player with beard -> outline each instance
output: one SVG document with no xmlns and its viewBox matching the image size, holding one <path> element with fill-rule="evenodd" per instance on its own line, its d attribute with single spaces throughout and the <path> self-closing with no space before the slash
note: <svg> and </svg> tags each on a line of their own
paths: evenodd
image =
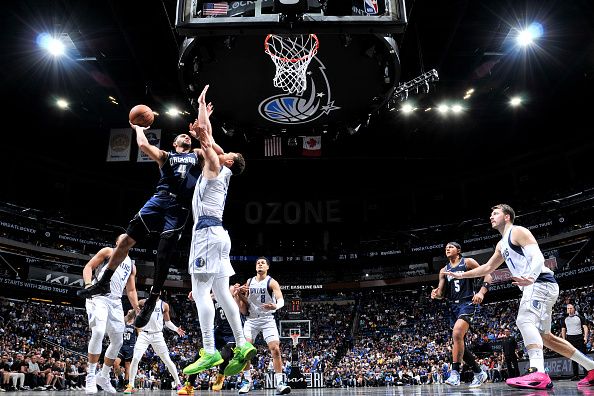
<svg viewBox="0 0 594 396">
<path fill-rule="evenodd" d="M 159 165 L 160 177 L 155 192 L 129 223 L 126 233 L 114 251 L 101 279 L 96 283 L 78 291 L 80 297 L 89 298 L 95 295 L 109 292 L 109 283 L 114 271 L 127 255 L 129 251 L 137 242 L 142 240 L 152 233 L 160 234 L 153 274 L 154 283 L 142 310 L 137 316 L 134 323 L 135 327 L 142 328 L 148 323 L 167 276 L 174 251 L 190 213 L 192 195 L 198 178 L 202 171 L 200 162 L 203 157 L 201 149 L 192 149 L 190 135 L 196 137 L 196 133 L 190 129 L 189 134 L 180 134 L 174 139 L 173 150 L 167 152 L 154 145 L 150 144 L 145 134 L 147 128 L 131 124 L 136 133 L 136 140 L 140 150 L 146 154 Z M 206 107 L 206 118 L 210 117 L 214 107 L 209 103 Z M 214 142 L 212 148 L 218 154 L 223 154 L 222 149 Z"/>
</svg>

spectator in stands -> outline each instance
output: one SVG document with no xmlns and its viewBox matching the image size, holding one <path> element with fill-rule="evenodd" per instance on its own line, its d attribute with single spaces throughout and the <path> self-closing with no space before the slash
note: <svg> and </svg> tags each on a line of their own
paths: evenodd
<svg viewBox="0 0 594 396">
<path fill-rule="evenodd" d="M 504 337 L 502 343 L 503 352 L 507 370 L 507 377 L 510 378 L 518 377 L 520 374 L 518 362 L 518 345 L 516 339 L 512 335 L 510 328 L 509 327 L 504 329 Z"/>
<path fill-rule="evenodd" d="M 565 339 L 579 351 L 585 354 L 586 352 L 586 344 L 588 343 L 589 335 L 589 329 L 587 320 L 581 315 L 577 313 L 574 304 L 568 303 L 566 308 L 567 316 L 561 321 L 561 337 Z M 577 362 L 572 361 L 573 376 L 570 380 L 574 381 L 579 381 L 579 366 Z"/>
</svg>

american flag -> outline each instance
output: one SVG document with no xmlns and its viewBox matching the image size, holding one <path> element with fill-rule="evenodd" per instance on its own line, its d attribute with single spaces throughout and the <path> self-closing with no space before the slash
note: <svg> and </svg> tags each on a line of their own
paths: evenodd
<svg viewBox="0 0 594 396">
<path fill-rule="evenodd" d="M 205 16 L 222 15 L 227 15 L 228 11 L 228 3 L 226 2 L 219 2 L 215 3 L 204 3 L 203 6 L 203 15 Z"/>
<path fill-rule="evenodd" d="M 264 154 L 266 157 L 271 156 L 281 156 L 282 154 L 281 146 L 282 140 L 280 136 L 272 136 L 274 137 L 266 138 L 264 141 L 265 145 L 264 150 Z"/>
</svg>

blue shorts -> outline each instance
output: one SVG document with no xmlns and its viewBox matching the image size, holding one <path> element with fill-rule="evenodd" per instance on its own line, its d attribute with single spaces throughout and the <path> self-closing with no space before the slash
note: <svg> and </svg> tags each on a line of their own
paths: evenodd
<svg viewBox="0 0 594 396">
<path fill-rule="evenodd" d="M 129 362 L 132 360 L 133 356 L 134 349 L 132 348 L 124 348 L 122 347 L 119 352 L 118 355 L 122 362 Z"/>
<path fill-rule="evenodd" d="M 224 346 L 230 343 L 235 343 L 235 339 L 233 333 L 230 334 L 219 331 L 218 332 L 216 327 L 214 332 L 215 338 L 215 345 L 216 349 L 220 351 Z"/>
<path fill-rule="evenodd" d="M 162 235 L 167 234 L 180 235 L 188 219 L 190 211 L 186 206 L 179 203 L 176 197 L 166 192 L 158 192 L 149 199 L 130 223 L 127 230 L 127 234 L 137 241 L 142 239 L 150 233 L 156 232 Z"/>
<path fill-rule="evenodd" d="M 473 304 L 471 300 L 467 300 L 459 303 L 450 303 L 450 327 L 453 328 L 457 320 L 461 319 L 465 321 L 470 325 L 472 325 L 474 318 L 474 316 L 480 312 L 480 306 L 477 304 Z"/>
</svg>

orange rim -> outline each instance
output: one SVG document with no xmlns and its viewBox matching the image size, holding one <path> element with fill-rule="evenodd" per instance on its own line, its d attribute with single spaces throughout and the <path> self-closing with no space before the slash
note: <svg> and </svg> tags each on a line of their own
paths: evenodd
<svg viewBox="0 0 594 396">
<path fill-rule="evenodd" d="M 264 44 L 265 44 L 265 53 L 269 54 L 270 56 L 275 58 L 283 62 L 288 62 L 295 63 L 308 58 L 312 57 L 317 51 L 319 47 L 319 41 L 316 34 L 309 34 L 315 41 L 315 45 L 313 49 L 305 56 L 297 58 L 287 58 L 278 56 L 272 53 L 269 49 L 269 39 L 274 35 L 269 33 L 266 37 Z"/>
</svg>

